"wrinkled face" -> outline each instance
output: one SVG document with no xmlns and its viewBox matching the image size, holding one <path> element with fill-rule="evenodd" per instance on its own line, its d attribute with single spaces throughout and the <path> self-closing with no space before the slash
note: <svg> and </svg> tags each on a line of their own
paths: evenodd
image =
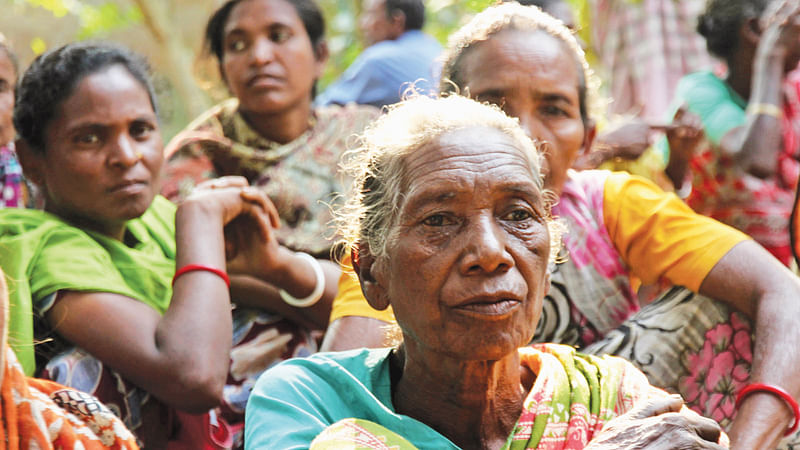
<svg viewBox="0 0 800 450">
<path fill-rule="evenodd" d="M 556 39 L 543 32 L 503 31 L 470 49 L 463 57 L 460 67 L 462 86 L 475 99 L 499 105 L 508 115 L 518 118 L 522 126 L 530 137 L 546 144 L 544 148 L 545 163 L 543 167 L 545 187 L 559 195 L 567 178 L 567 172 L 580 152 L 590 144 L 580 112 L 578 66 L 564 45 Z"/>
<path fill-rule="evenodd" d="M 359 21 L 359 25 L 363 35 L 366 45 L 369 46 L 385 40 L 393 39 L 392 31 L 392 25 L 387 14 L 385 0 L 365 0 L 363 4 L 363 11 Z"/>
<path fill-rule="evenodd" d="M 314 82 L 320 76 L 324 63 L 316 58 L 312 44 L 298 13 L 291 4 L 283 0 L 247 0 L 235 5 L 224 28 L 224 52 L 220 67 L 231 93 L 239 99 L 241 111 L 259 114 L 269 114 L 285 112 L 295 107 L 310 105 Z"/>
<path fill-rule="evenodd" d="M 78 83 L 74 91 L 57 109 L 55 118 L 49 123 L 45 131 L 45 149 L 43 155 L 36 155 L 36 182 L 42 185 L 46 199 L 46 210 L 65 218 L 87 224 L 100 231 L 118 226 L 145 213 L 159 189 L 158 180 L 162 163 L 162 144 L 157 118 L 145 87 L 122 65 L 114 65 L 86 77 Z"/>
<path fill-rule="evenodd" d="M 0 146 L 8 143 L 14 140 L 15 134 L 13 124 L 14 92 L 14 87 L 16 83 L 16 76 L 12 62 L 9 56 L 5 50 L 0 48 Z"/>
<path fill-rule="evenodd" d="M 388 256 L 377 260 L 372 271 L 379 289 L 390 302 L 404 336 L 404 342 L 410 354 L 415 351 L 440 353 L 467 360 L 498 360 L 526 343 L 532 338 L 549 282 L 547 270 L 550 244 L 542 197 L 527 161 L 511 138 L 494 128 L 471 128 L 447 133 L 417 151 L 408 163 L 405 179 L 411 180 L 396 223 L 391 232 L 395 238 L 388 243 Z"/>
</svg>

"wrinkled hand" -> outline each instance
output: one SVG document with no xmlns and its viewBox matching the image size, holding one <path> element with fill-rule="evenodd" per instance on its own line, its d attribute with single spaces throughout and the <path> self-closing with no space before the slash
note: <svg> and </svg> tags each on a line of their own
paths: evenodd
<svg viewBox="0 0 800 450">
<path fill-rule="evenodd" d="M 759 47 L 763 46 L 768 49 L 771 48 L 780 48 L 791 52 L 800 45 L 800 3 L 795 0 L 780 0 L 772 3 L 763 14 L 760 21 L 760 25 L 762 30 L 762 37 L 759 43 Z"/>
<path fill-rule="evenodd" d="M 703 142 L 704 134 L 702 122 L 699 116 L 689 111 L 687 105 L 682 105 L 675 114 L 672 124 L 665 129 L 670 151 L 670 157 L 677 157 L 687 161 L 696 153 Z"/>
<path fill-rule="evenodd" d="M 641 406 L 608 422 L 601 432 L 586 446 L 586 450 L 639 449 L 720 449 L 727 448 L 718 443 L 722 434 L 719 425 L 711 419 L 704 418 L 683 406 L 683 400 L 678 396 L 674 395 L 669 397 L 652 399 Z M 728 439 L 724 438 L 722 442 L 726 443 Z"/>
</svg>

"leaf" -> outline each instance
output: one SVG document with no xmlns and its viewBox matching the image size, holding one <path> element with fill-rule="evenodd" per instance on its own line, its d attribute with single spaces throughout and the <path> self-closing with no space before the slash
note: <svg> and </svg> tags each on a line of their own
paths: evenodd
<svg viewBox="0 0 800 450">
<path fill-rule="evenodd" d="M 47 50 L 47 46 L 44 40 L 39 37 L 33 38 L 30 44 L 30 47 L 34 54 L 38 56 L 43 53 Z"/>
</svg>

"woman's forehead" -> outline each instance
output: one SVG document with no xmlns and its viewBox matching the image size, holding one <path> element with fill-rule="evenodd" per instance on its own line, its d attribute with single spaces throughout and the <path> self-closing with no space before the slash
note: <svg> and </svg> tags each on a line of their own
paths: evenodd
<svg viewBox="0 0 800 450">
<path fill-rule="evenodd" d="M 409 180 L 430 180 L 442 177 L 446 179 L 460 173 L 490 174 L 496 177 L 521 168 L 530 179 L 534 179 L 531 157 L 516 138 L 497 128 L 487 126 L 462 128 L 443 133 L 421 147 L 407 158 L 405 172 Z"/>
<path fill-rule="evenodd" d="M 541 30 L 504 30 L 469 49 L 462 59 L 460 76 L 464 84 L 471 85 L 478 81 L 496 79 L 500 77 L 517 76 L 536 77 L 551 73 L 559 78 L 575 82 L 576 90 L 579 77 L 578 68 L 574 62 L 565 43 Z"/>
<path fill-rule="evenodd" d="M 224 28 L 224 33 L 227 34 L 238 31 L 258 32 L 274 24 L 279 24 L 290 27 L 295 26 L 303 26 L 296 10 L 290 3 L 285 0 L 245 0 L 238 3 L 231 11 Z"/>
</svg>

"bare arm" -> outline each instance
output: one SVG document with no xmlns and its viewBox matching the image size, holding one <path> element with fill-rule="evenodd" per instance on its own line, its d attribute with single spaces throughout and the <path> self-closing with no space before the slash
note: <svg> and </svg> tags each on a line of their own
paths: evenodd
<svg viewBox="0 0 800 450">
<path fill-rule="evenodd" d="M 750 381 L 772 384 L 782 387 L 797 398 L 800 394 L 800 356 L 794 350 L 800 340 L 800 329 L 797 325 L 800 314 L 800 280 L 754 241 L 745 241 L 737 245 L 716 264 L 700 287 L 700 294 L 727 301 L 755 320 L 755 340 Z M 743 400 L 730 432 L 732 448 L 750 449 L 759 448 L 774 448 L 793 420 L 792 413 L 780 398 L 774 395 L 762 393 L 754 393 Z"/>
<path fill-rule="evenodd" d="M 5 356 L 7 341 L 7 325 L 8 293 L 4 274 L 0 267 L 0 387 L 2 385 L 5 369 Z"/>
<path fill-rule="evenodd" d="M 573 166 L 576 170 L 584 170 L 595 169 L 603 163 L 616 158 L 627 160 L 637 160 L 650 145 L 650 136 L 651 130 L 650 125 L 640 119 L 633 118 L 611 130 L 599 134 L 591 150 L 578 156 Z"/>
<path fill-rule="evenodd" d="M 326 260 L 318 260 L 325 275 L 325 289 L 319 302 L 309 308 L 298 308 L 285 303 L 280 296 L 278 285 L 265 281 L 265 276 L 261 278 L 245 275 L 231 276 L 231 294 L 233 301 L 240 305 L 258 308 L 282 315 L 296 323 L 312 329 L 325 330 L 330 316 L 332 302 L 337 290 L 337 282 L 340 271 L 338 265 Z M 316 281 L 312 271 L 307 266 L 307 262 L 292 255 L 292 263 L 298 274 L 294 275 L 290 274 L 281 277 L 281 284 L 285 285 L 284 289 L 291 293 L 296 289 L 297 297 L 303 297 L 313 291 Z"/>
<path fill-rule="evenodd" d="M 783 100 L 782 85 L 788 57 L 800 38 L 800 6 L 793 2 L 776 2 L 777 9 L 768 11 L 763 22 L 765 27 L 760 39 L 753 65 L 752 86 L 748 105 L 772 105 L 780 110 Z M 774 115 L 748 111 L 746 124 L 729 131 L 721 140 L 720 145 L 724 153 L 732 155 L 741 168 L 752 175 L 763 178 L 771 177 L 776 173 L 778 161 L 777 157 L 783 146 L 781 118 Z"/>
<path fill-rule="evenodd" d="M 205 271 L 192 271 L 181 276 L 176 280 L 170 305 L 163 316 L 144 303 L 118 294 L 69 291 L 63 293 L 45 317 L 55 330 L 71 342 L 87 350 L 105 364 L 171 406 L 193 412 L 202 412 L 219 403 L 227 374 L 232 331 L 228 288 L 219 276 Z M 177 268 L 193 263 L 219 268 L 225 268 L 223 225 L 239 215 L 251 212 L 264 206 L 241 199 L 242 186 L 247 185 L 242 178 L 231 181 L 228 188 L 190 198 L 179 207 L 176 217 Z"/>
</svg>

